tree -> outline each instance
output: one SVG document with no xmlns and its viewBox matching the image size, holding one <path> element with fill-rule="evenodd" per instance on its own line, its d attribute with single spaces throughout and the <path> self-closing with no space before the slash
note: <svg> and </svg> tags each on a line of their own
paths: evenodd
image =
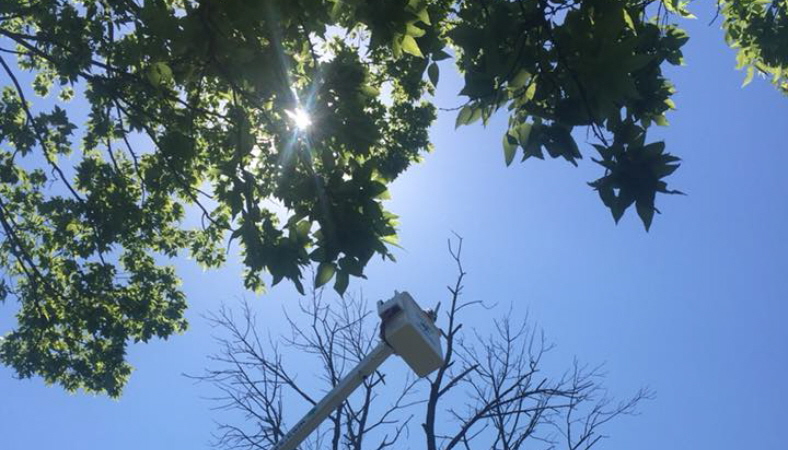
<svg viewBox="0 0 788 450">
<path fill-rule="evenodd" d="M 762 1 L 734 0 L 723 0 L 718 2 L 718 7 L 724 18 L 723 26 L 726 32 L 726 40 L 731 47 L 738 49 L 738 68 L 747 68 L 746 85 L 751 81 L 755 73 L 771 76 L 771 80 L 784 94 L 788 94 L 788 45 L 784 44 L 788 41 L 788 5 L 784 0 Z"/>
<path fill-rule="evenodd" d="M 496 322 L 492 335 L 486 337 L 463 327 L 463 315 L 481 303 L 461 299 L 465 273 L 461 265 L 461 239 L 456 249 L 449 247 L 459 272 L 454 286 L 448 286 L 450 296 L 446 313 L 439 320 L 444 336 L 445 364 L 425 379 L 415 379 L 411 374 L 401 379 L 391 374 L 393 364 L 367 378 L 354 396 L 340 405 L 301 448 L 326 449 L 404 448 L 413 421 L 423 435 L 423 448 L 430 450 L 483 448 L 516 450 L 543 443 L 547 448 L 592 449 L 604 436 L 602 426 L 620 415 L 635 413 L 638 402 L 651 396 L 649 390 L 642 390 L 626 401 L 616 402 L 605 394 L 598 369 L 580 365 L 577 361 L 561 375 L 553 377 L 545 370 L 544 359 L 551 349 L 541 332 L 530 326 L 527 320 L 517 323 L 506 316 Z M 220 352 L 210 358 L 213 366 L 196 379 L 214 384 L 218 391 L 218 409 L 236 412 L 235 421 L 219 422 L 215 445 L 223 449 L 272 449 L 302 412 L 307 411 L 375 346 L 377 334 L 364 301 L 348 296 L 329 303 L 322 298 L 322 290 L 314 292 L 309 302 L 301 302 L 301 318 L 288 318 L 291 334 L 277 339 L 261 338 L 250 303 L 243 302 L 243 314 L 238 318 L 225 306 L 209 320 L 224 333 L 218 339 Z M 315 378 L 299 377 L 288 368 L 293 359 L 283 355 L 309 356 L 308 367 L 321 367 L 314 375 L 325 390 L 314 389 Z"/>
<path fill-rule="evenodd" d="M 316 263 L 318 285 L 332 281 L 341 294 L 375 254 L 393 260 L 388 246 L 396 244 L 396 216 L 383 208 L 388 184 L 430 149 L 428 129 L 436 114 L 428 98 L 440 79 L 439 61 L 453 57 L 465 80 L 457 125 L 485 122 L 502 107 L 509 112 L 509 128 L 502 140 L 505 160 L 558 157 L 575 164 L 582 154 L 572 133 L 578 126 L 591 130 L 604 174 L 590 183 L 617 222 L 632 204 L 648 230 L 654 217 L 656 193 L 676 194 L 663 180 L 678 168 L 679 158 L 666 152 L 663 142 L 646 142 L 646 132 L 653 124 L 665 125 L 673 88 L 661 74 L 664 64 L 680 64 L 686 35 L 670 18 L 691 16 L 681 0 L 385 0 L 370 2 L 356 0 L 119 0 L 5 0 L 0 7 L 0 69 L 6 84 L 0 99 L 0 227 L 2 231 L 0 297 L 19 301 L 18 327 L 0 342 L 0 360 L 25 377 L 40 375 L 48 382 L 118 396 L 131 370 L 124 357 L 127 343 L 165 337 L 185 329 L 185 300 L 175 272 L 165 261 L 187 252 L 204 267 L 220 267 L 232 242 L 241 247 L 247 288 L 258 291 L 285 278 L 303 292 L 303 268 Z M 740 49 L 740 66 L 768 74 L 785 91 L 786 1 L 720 0 L 728 41 Z M 194 229 L 182 225 L 187 207 L 201 211 L 202 226 Z M 280 218 L 264 201 L 278 201 L 286 212 Z M 57 93 L 57 101 L 30 101 L 35 96 Z M 74 152 L 73 166 L 62 158 Z"/>
</svg>

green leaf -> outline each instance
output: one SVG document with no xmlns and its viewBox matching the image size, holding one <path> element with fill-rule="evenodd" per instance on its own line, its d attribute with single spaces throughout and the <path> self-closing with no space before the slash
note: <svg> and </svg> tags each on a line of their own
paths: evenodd
<svg viewBox="0 0 788 450">
<path fill-rule="evenodd" d="M 9 290 L 6 281 L 2 279 L 0 279 L 0 303 L 4 303 L 6 299 L 9 292 Z"/>
<path fill-rule="evenodd" d="M 509 81 L 508 85 L 513 89 L 519 89 L 523 87 L 530 78 L 530 73 L 526 70 L 522 69 Z"/>
<path fill-rule="evenodd" d="M 66 87 L 62 88 L 58 96 L 61 101 L 67 102 L 71 100 L 74 96 L 74 92 L 73 88 L 69 87 Z"/>
<path fill-rule="evenodd" d="M 525 148 L 528 144 L 528 143 L 532 129 L 532 124 L 527 122 L 523 122 L 517 126 L 517 138 L 521 146 Z"/>
<path fill-rule="evenodd" d="M 387 244 L 400 248 L 399 239 L 397 235 L 395 234 L 390 234 L 392 235 L 383 236 L 382 235 L 381 240 Z"/>
<path fill-rule="evenodd" d="M 324 262 L 319 264 L 317 272 L 315 279 L 315 287 L 318 288 L 324 285 L 333 278 L 336 271 L 336 264 L 328 262 Z"/>
<path fill-rule="evenodd" d="M 754 77 L 755 72 L 755 68 L 753 66 L 749 66 L 747 69 L 747 73 L 742 85 L 742 87 L 744 87 L 751 83 Z"/>
<path fill-rule="evenodd" d="M 305 295 L 305 291 L 302 282 L 298 279 L 297 278 L 292 280 L 297 290 L 301 295 Z"/>
<path fill-rule="evenodd" d="M 309 254 L 310 260 L 321 263 L 327 259 L 327 253 L 324 247 L 318 247 Z M 320 233 L 320 230 L 317 231 Z"/>
<path fill-rule="evenodd" d="M 408 35 L 404 35 L 402 41 L 402 51 L 403 51 L 417 57 L 423 58 L 423 55 L 416 41 L 412 36 Z"/>
<path fill-rule="evenodd" d="M 415 38 L 421 37 L 426 33 L 424 29 L 418 27 L 412 23 L 408 23 L 406 26 L 406 34 Z"/>
<path fill-rule="evenodd" d="M 403 35 L 398 34 L 393 37 L 394 38 L 392 42 L 392 52 L 394 56 L 394 57 L 398 59 L 402 57 L 402 41 L 401 36 Z"/>
<path fill-rule="evenodd" d="M 373 86 L 366 84 L 365 84 L 360 87 L 360 91 L 366 96 L 371 98 L 375 98 L 379 96 L 381 91 L 377 88 Z"/>
<path fill-rule="evenodd" d="M 381 200 L 389 200 L 391 199 L 391 195 L 389 191 L 390 190 L 384 190 L 384 191 L 376 195 L 375 198 Z"/>
<path fill-rule="evenodd" d="M 622 12 L 623 18 L 628 27 L 634 32 L 636 31 L 635 24 L 630 15 L 626 9 L 627 8 L 622 8 Z"/>
<path fill-rule="evenodd" d="M 427 8 L 425 7 L 418 12 L 417 15 L 422 22 L 427 25 L 431 25 L 431 23 Z"/>
<path fill-rule="evenodd" d="M 507 166 L 511 165 L 517 150 L 517 139 L 514 137 L 508 131 L 504 134 L 503 141 L 503 145 L 505 160 Z"/>
<path fill-rule="evenodd" d="M 642 147 L 642 151 L 645 156 L 650 159 L 654 159 L 663 153 L 665 148 L 665 143 L 662 141 L 658 141 L 649 144 Z"/>
<path fill-rule="evenodd" d="M 438 63 L 433 62 L 428 68 L 428 76 L 430 81 L 433 86 L 437 86 L 439 79 L 439 68 L 437 64 Z"/>
<path fill-rule="evenodd" d="M 646 231 L 649 231 L 653 218 L 655 210 L 653 204 L 643 201 L 636 201 L 636 209 L 639 216 L 645 227 Z"/>
<path fill-rule="evenodd" d="M 363 265 L 358 261 L 354 258 L 346 256 L 339 260 L 339 271 L 342 271 L 354 276 L 363 277 Z"/>
<path fill-rule="evenodd" d="M 340 296 L 344 296 L 344 294 L 349 284 L 349 274 L 345 271 L 340 270 L 336 272 L 336 277 L 334 285 L 334 289 Z"/>
<path fill-rule="evenodd" d="M 461 109 L 456 119 L 455 124 L 455 129 L 462 125 L 466 125 L 469 124 L 472 117 L 474 108 L 470 105 L 464 105 Z"/>
<path fill-rule="evenodd" d="M 663 164 L 654 169 L 654 174 L 659 178 L 663 178 L 670 175 L 677 170 L 681 166 L 678 164 Z"/>
<path fill-rule="evenodd" d="M 483 114 L 484 110 L 481 106 L 478 106 L 474 107 L 470 118 L 467 124 L 471 124 L 477 121 L 483 117 Z"/>
<path fill-rule="evenodd" d="M 298 223 L 296 227 L 297 233 L 301 240 L 307 240 L 312 224 L 307 220 L 303 220 Z"/>
<path fill-rule="evenodd" d="M 614 204 L 616 200 L 613 188 L 606 186 L 598 187 L 598 191 L 600 198 L 603 202 L 603 204 L 609 208 Z"/>
<path fill-rule="evenodd" d="M 534 77 L 533 79 L 531 79 L 530 83 L 524 95 L 526 100 L 530 101 L 531 100 L 532 100 L 536 92 L 537 85 L 536 80 Z"/>
<path fill-rule="evenodd" d="M 158 87 L 172 80 L 172 70 L 166 63 L 162 62 L 156 62 L 149 67 L 148 72 L 148 79 L 153 85 Z"/>
</svg>

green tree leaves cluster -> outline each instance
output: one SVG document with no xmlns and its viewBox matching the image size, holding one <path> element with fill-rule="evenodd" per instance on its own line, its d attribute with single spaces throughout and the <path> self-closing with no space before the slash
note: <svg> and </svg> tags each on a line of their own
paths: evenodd
<svg viewBox="0 0 788 450">
<path fill-rule="evenodd" d="M 0 294 L 19 302 L 18 327 L 0 342 L 0 360 L 24 376 L 41 375 L 50 383 L 118 395 L 131 369 L 124 359 L 126 344 L 183 331 L 185 302 L 169 259 L 186 254 L 208 268 L 221 266 L 231 243 L 242 250 L 245 286 L 256 291 L 285 279 L 303 291 L 304 267 L 316 264 L 318 285 L 329 283 L 342 294 L 374 255 L 393 259 L 388 247 L 396 244 L 396 217 L 384 208 L 388 185 L 431 148 L 427 131 L 436 114 L 428 99 L 441 79 L 438 62 L 452 57 L 465 79 L 457 126 L 486 120 L 503 107 L 510 117 L 503 144 L 506 163 L 547 155 L 576 164 L 582 153 L 573 133 L 578 127 L 590 129 L 604 174 L 591 184 L 617 221 L 633 203 L 647 228 L 651 225 L 656 193 L 676 193 L 662 180 L 677 168 L 678 158 L 645 137 L 651 125 L 666 125 L 674 89 L 661 73 L 665 64 L 680 64 L 686 34 L 668 21 L 671 16 L 690 16 L 679 0 L 149 0 L 5 0 L 0 5 L 0 72 L 5 85 L 0 96 L 0 265 L 4 269 Z M 741 49 L 741 61 L 784 81 L 784 33 L 785 1 L 756 2 L 722 1 L 730 41 Z M 199 211 L 201 227 L 183 226 L 188 209 Z M 308 113 L 310 126 L 292 119 Z M 32 98 L 58 95 L 55 101 Z"/>
<path fill-rule="evenodd" d="M 757 72 L 766 76 L 784 93 L 788 95 L 788 0 L 721 0 L 717 3 L 724 18 L 723 26 L 728 44 L 738 50 L 737 59 L 739 68 L 746 68 L 747 74 L 744 85 L 748 84 Z"/>
<path fill-rule="evenodd" d="M 363 276 L 363 268 L 374 254 L 391 257 L 386 244 L 394 241 L 396 218 L 382 207 L 388 184 L 429 148 L 427 130 L 435 115 L 433 107 L 420 99 L 428 88 L 422 77 L 425 55 L 442 45 L 431 25 L 426 3 L 389 1 L 377 8 L 361 2 L 282 1 L 49 1 L 12 0 L 0 6 L 3 77 L 10 82 L 2 94 L 0 121 L 1 160 L 0 209 L 4 236 L 0 256 L 5 272 L 2 292 L 20 302 L 17 329 L 2 339 L 0 358 L 23 376 L 37 374 L 68 387 L 118 394 L 131 370 L 124 358 L 127 342 L 165 336 L 185 328 L 183 295 L 173 269 L 165 260 L 186 253 L 208 268 L 223 264 L 228 241 L 240 243 L 246 268 L 245 283 L 250 289 L 261 290 L 266 272 L 274 285 L 286 277 L 302 290 L 302 268 L 315 261 L 321 267 L 319 283 L 334 278 L 337 291 L 344 292 L 351 276 Z M 82 98 L 69 115 L 59 105 L 48 111 L 30 99 L 58 91 L 63 102 L 77 93 Z M 287 113 L 299 109 L 308 110 L 315 127 L 298 131 Z M 182 226 L 187 204 L 200 209 L 204 226 L 191 230 Z M 86 122 L 76 125 L 73 118 L 76 108 L 87 108 Z M 271 199 L 288 210 L 284 218 L 266 205 Z M 447 13 L 442 6 L 433 13 L 436 20 Z M 386 98 L 381 93 L 385 85 L 392 94 Z M 72 154 L 73 166 L 61 158 Z M 32 78 L 32 91 L 22 80 Z"/>
<path fill-rule="evenodd" d="M 663 183 L 644 183 L 635 190 L 622 181 L 665 172 L 658 161 L 646 157 L 643 142 L 647 130 L 652 124 L 667 125 L 666 112 L 674 106 L 670 98 L 675 89 L 661 74 L 664 63 L 677 64 L 681 62 L 681 48 L 688 39 L 684 32 L 672 25 L 660 25 L 656 16 L 649 17 L 649 5 L 639 2 L 594 0 L 579 2 L 467 2 L 459 13 L 461 22 L 447 33 L 459 52 L 458 63 L 465 75 L 465 86 L 461 93 L 469 98 L 469 102 L 458 114 L 457 125 L 487 118 L 504 106 L 509 110 L 509 129 L 504 138 L 503 146 L 506 163 L 510 165 L 519 151 L 523 161 L 533 157 L 543 159 L 545 151 L 552 158 L 562 158 L 574 164 L 582 155 L 571 131 L 577 127 L 588 127 L 594 135 L 602 152 L 624 158 L 614 166 L 609 158 L 599 162 L 607 169 L 604 178 L 592 184 L 617 221 L 635 200 L 646 228 L 650 227 L 656 193 L 675 193 Z M 623 160 L 639 160 L 637 172 Z M 618 149 L 627 147 L 626 156 Z M 666 154 L 673 162 L 678 158 Z"/>
</svg>

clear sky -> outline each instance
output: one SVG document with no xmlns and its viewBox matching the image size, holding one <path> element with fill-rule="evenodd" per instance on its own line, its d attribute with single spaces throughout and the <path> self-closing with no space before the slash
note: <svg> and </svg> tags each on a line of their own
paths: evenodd
<svg viewBox="0 0 788 450">
<path fill-rule="evenodd" d="M 788 239 L 787 102 L 767 81 L 758 79 L 742 90 L 743 73 L 734 70 L 735 54 L 724 45 L 718 23 L 706 26 L 713 16 L 712 1 L 693 5 L 699 20 L 683 22 L 692 37 L 684 50 L 688 66 L 669 70 L 679 92 L 675 98 L 678 110 L 668 115 L 672 125 L 651 136 L 665 139 L 670 150 L 683 158 L 683 165 L 669 181 L 689 196 L 657 197 L 661 212 L 647 234 L 631 210 L 617 227 L 587 182 L 599 176 L 601 170 L 586 158 L 578 169 L 562 161 L 530 161 L 505 168 L 500 143 L 504 125 L 502 116 L 485 128 L 474 126 L 454 131 L 454 113 L 442 113 L 432 132 L 436 150 L 394 184 L 389 208 L 401 216 L 401 250 L 396 264 L 375 260 L 368 270 L 368 282 L 350 284 L 371 300 L 389 298 L 394 289 L 410 291 L 422 305 L 446 299 L 445 285 L 453 281 L 454 270 L 445 248 L 453 230 L 465 238 L 466 296 L 512 308 L 514 316 L 529 313 L 557 346 L 551 361 L 568 366 L 574 356 L 589 363 L 606 362 L 608 388 L 622 397 L 645 385 L 657 392 L 655 400 L 642 404 L 640 416 L 618 420 L 606 430 L 611 437 L 598 448 L 613 450 L 785 449 L 782 431 L 788 419 L 786 372 L 788 368 Z M 212 332 L 200 315 L 246 295 L 274 334 L 281 327 L 280 312 L 298 300 L 290 288 L 277 288 L 258 298 L 242 290 L 237 264 L 222 271 L 204 272 L 189 261 L 178 262 L 190 306 L 191 330 L 168 341 L 130 347 L 130 358 L 136 369 L 121 400 L 113 400 L 44 386 L 40 379 L 17 381 L 7 368 L 0 368 L 0 450 L 205 449 L 218 414 L 204 398 L 212 393 L 206 385 L 195 385 L 180 374 L 201 372 L 213 347 Z M 458 106 L 457 83 L 445 65 L 437 104 L 442 107 Z M 0 304 L 0 334 L 9 331 L 17 304 Z M 386 371 L 407 371 L 400 361 L 388 361 Z"/>
</svg>

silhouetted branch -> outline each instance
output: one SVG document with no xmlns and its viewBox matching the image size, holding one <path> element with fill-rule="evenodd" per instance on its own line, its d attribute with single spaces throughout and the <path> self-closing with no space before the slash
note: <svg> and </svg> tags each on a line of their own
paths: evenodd
<svg viewBox="0 0 788 450">
<path fill-rule="evenodd" d="M 340 405 L 319 430 L 301 448 L 366 449 L 404 448 L 409 424 L 418 408 L 424 407 L 423 429 L 427 448 L 438 450 L 491 448 L 505 450 L 523 449 L 535 442 L 554 448 L 565 446 L 567 450 L 588 450 L 605 437 L 600 430 L 606 423 L 623 414 L 632 414 L 640 401 L 650 397 L 650 391 L 642 390 L 626 401 L 614 403 L 600 384 L 601 370 L 576 363 L 563 376 L 551 377 L 543 373 L 543 358 L 553 347 L 545 341 L 543 333 L 530 325 L 528 316 L 518 321 L 511 319 L 511 312 L 494 322 L 489 336 L 475 331 L 463 332 L 461 312 L 470 306 L 485 306 L 478 301 L 466 302 L 461 298 L 466 274 L 462 262 L 462 238 L 458 238 L 449 244 L 449 252 L 457 269 L 456 282 L 448 287 L 450 298 L 448 309 L 443 316 L 445 362 L 432 376 L 422 381 L 408 374 L 401 386 L 395 387 L 379 372 L 365 379 L 356 393 Z M 255 318 L 248 303 L 243 304 L 242 317 L 236 319 L 228 308 L 223 308 L 210 320 L 230 335 L 219 340 L 222 351 L 211 360 L 223 367 L 198 378 L 214 383 L 222 394 L 216 398 L 222 408 L 241 412 L 248 422 L 247 427 L 221 424 L 217 445 L 224 448 L 267 449 L 274 445 L 287 429 L 283 416 L 304 411 L 303 404 L 313 405 L 322 392 L 313 393 L 315 380 L 296 380 L 285 368 L 283 354 L 295 353 L 319 362 L 320 368 L 310 374 L 322 384 L 324 392 L 332 387 L 374 347 L 377 334 L 365 301 L 348 296 L 329 303 L 323 300 L 322 291 L 318 291 L 299 305 L 298 314 L 285 314 L 290 334 L 277 340 L 262 341 L 257 334 Z M 293 406 L 290 413 L 291 400 L 300 400 L 302 407 Z M 418 386 L 427 384 L 426 395 L 419 393 Z"/>
</svg>

